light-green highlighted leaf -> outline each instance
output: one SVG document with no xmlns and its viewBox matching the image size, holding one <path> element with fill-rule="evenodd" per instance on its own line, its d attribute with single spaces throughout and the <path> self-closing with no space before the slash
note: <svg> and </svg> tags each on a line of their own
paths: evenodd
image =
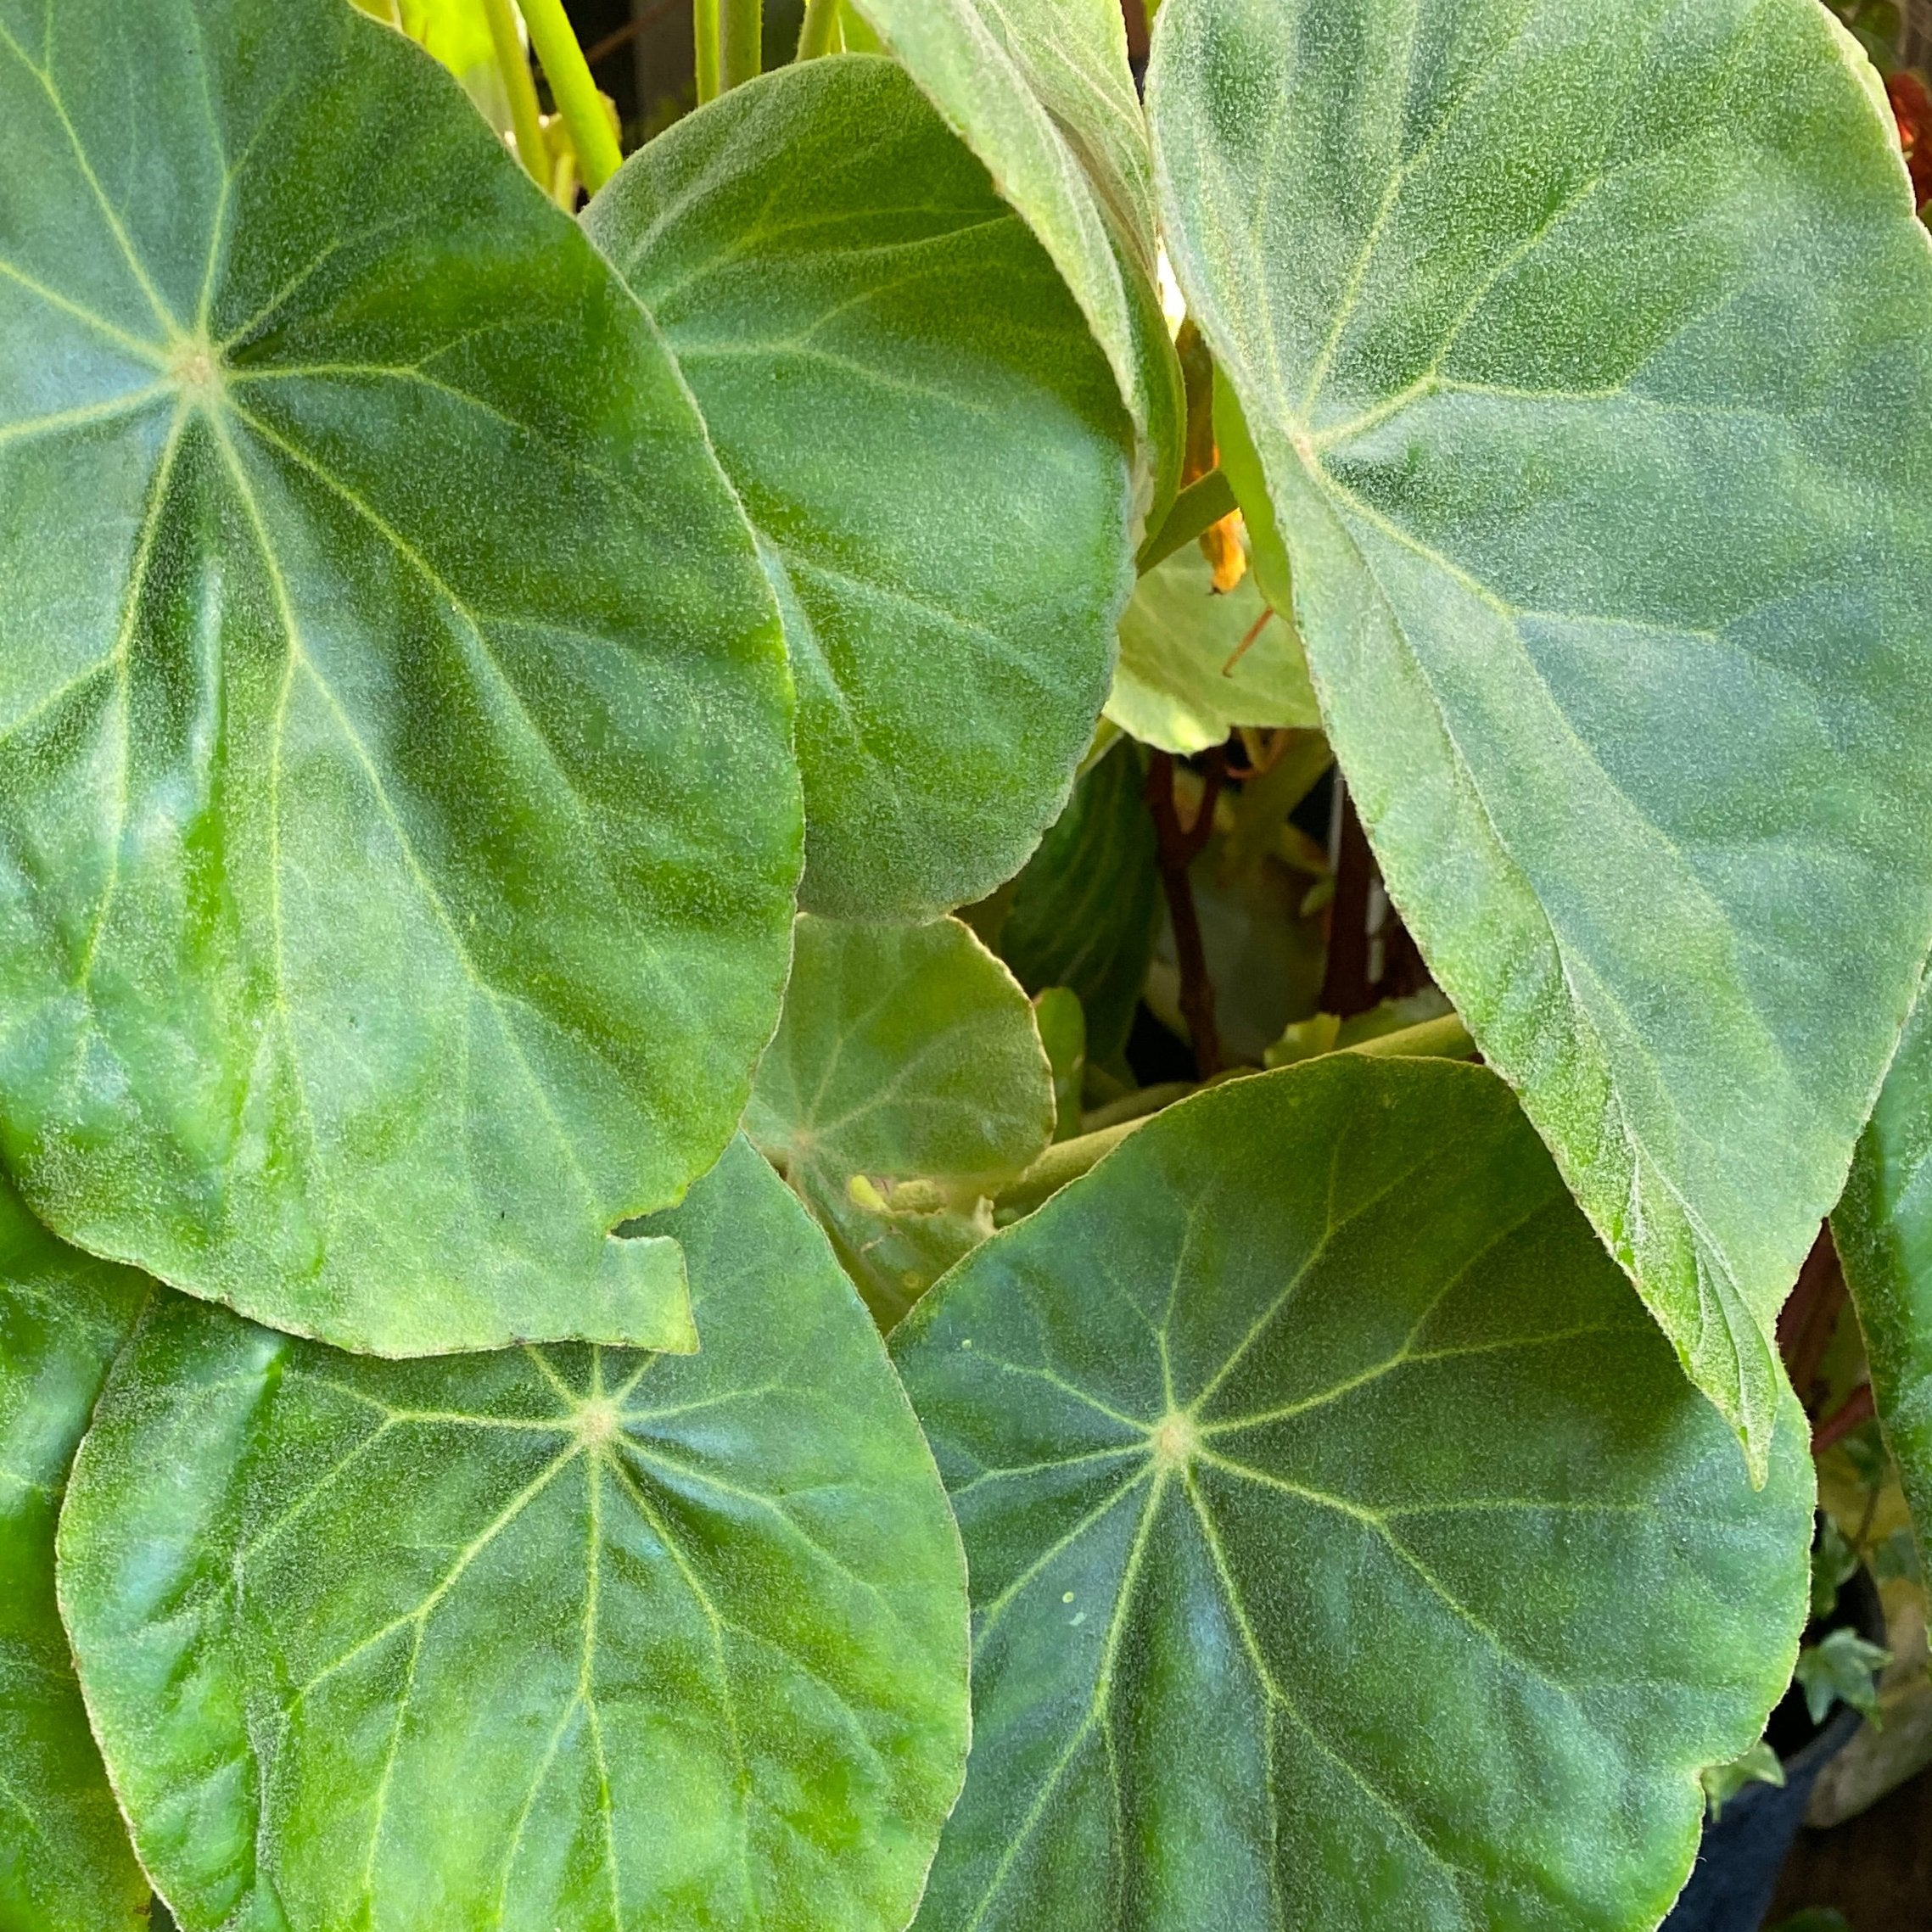
<svg viewBox="0 0 1932 1932">
<path fill-rule="evenodd" d="M 1926 1574 L 1932 1575 L 1932 1003 L 1923 993 L 1861 1142 L 1846 1190 L 1832 1218 L 1832 1229 L 1865 1341 L 1875 1403 L 1884 1435 L 1898 1467 Z"/>
<path fill-rule="evenodd" d="M 980 1195 L 1022 1171 L 1052 1140 L 1056 1116 L 1051 1070 L 1023 989 L 963 923 L 949 918 L 923 926 L 848 923 L 802 914 L 797 925 L 793 971 L 778 1033 L 758 1071 L 745 1131 L 825 1221 L 876 1313 L 889 1324 L 927 1283 L 991 1229 L 990 1218 L 973 1212 Z M 928 1183 L 910 1222 L 875 1184 Z"/>
<path fill-rule="evenodd" d="M 978 898 L 1016 871 L 1061 808 L 1107 692 L 1116 618 L 1128 591 L 1127 430 L 1106 367 L 1048 257 L 899 66 L 876 57 L 817 59 L 731 92 L 636 154 L 586 213 L 588 229 L 656 316 L 703 411 L 714 445 L 753 522 L 782 607 L 799 695 L 798 742 L 808 805 L 806 904 L 849 917 L 924 916 Z"/>
<path fill-rule="evenodd" d="M 1845 1170 L 1908 1007 L 1932 928 L 1932 654 L 1924 619 L 1932 535 L 1924 496 L 1932 408 L 1932 255 L 1861 58 L 1812 0 L 1168 0 L 1149 81 L 1157 175 L 1176 273 L 1252 432 L 1292 565 L 1296 613 L 1328 728 L 1395 904 L 1492 1063 L 1515 1085 L 1584 1209 L 1761 1471 L 1783 1389 L 1772 1323 Z"/>
<path fill-rule="evenodd" d="M 106 1377 L 152 1287 L 143 1277 L 65 1248 L 31 1218 L 11 1188 L 0 1180 L 0 1925 L 8 1932 L 140 1932 L 149 1890 L 136 1862 L 87 1723 L 54 1596 L 54 1544 L 57 1517 L 72 1459 Z"/>
<path fill-rule="evenodd" d="M 1133 746 L 1121 742 L 1079 779 L 1067 808 L 1020 876 L 998 939 L 1001 955 L 1029 991 L 1066 986 L 1078 995 L 1085 1015 L 1088 1060 L 1100 1064 L 1114 1061 L 1124 1048 L 1151 959 L 1161 900 L 1156 832 L 1144 797 L 1144 760 Z"/>
<path fill-rule="evenodd" d="M 988 168 L 1001 193 L 1039 236 L 1104 350 L 1140 440 L 1135 504 L 1150 529 L 1163 516 L 1178 480 L 1185 428 L 1181 376 L 1156 288 L 1156 234 L 1146 131 L 1128 63 L 1123 23 L 1116 0 L 1031 0 L 1019 8 L 993 0 L 849 0 Z"/>
<path fill-rule="evenodd" d="M 1235 725 L 1319 727 L 1320 717 L 1293 622 L 1269 610 L 1252 572 L 1229 594 L 1214 592 L 1212 567 L 1196 544 L 1190 543 L 1141 578 L 1120 624 L 1120 658 L 1105 715 L 1134 737 L 1171 753 L 1191 754 L 1224 743 Z"/>
<path fill-rule="evenodd" d="M 634 302 L 574 224 L 546 203 L 433 61 L 337 0 L 72 0 L 0 3 L 0 1140 L 32 1206 L 63 1235 L 282 1327 L 389 1354 L 555 1337 L 691 1347 L 688 1308 L 674 1250 L 611 1237 L 619 1221 L 675 1201 L 728 1140 L 780 998 L 802 831 L 781 629 L 752 539 L 675 367 Z"/>
<path fill-rule="evenodd" d="M 742 1140 L 658 1225 L 684 1245 L 706 1347 L 694 1358 L 561 1347 L 396 1364 L 344 1357 L 175 1298 L 152 1311 L 110 1385 L 79 1461 L 61 1525 L 60 1593 L 89 1705 L 144 1860 L 185 1932 L 416 1932 L 469 1925 L 501 1932 L 618 1932 L 702 1925 L 728 1932 L 898 1932 L 910 1913 L 961 1774 L 966 1738 L 966 1636 L 962 1559 L 935 1470 L 874 1329 L 801 1207 Z"/>
<path fill-rule="evenodd" d="M 1199 1928 L 1418 1928 L 1420 1932 L 1649 1932 L 1689 1871 L 1704 1806 L 1698 1773 L 1750 1744 L 1789 1678 L 1806 1609 L 1813 1482 L 1797 1404 L 1789 1399 L 1763 1489 L 1753 1492 L 1730 1431 L 1685 1380 L 1500 1080 L 1474 1067 L 1340 1056 L 1218 1089 L 1160 1115 L 1032 1216 L 986 1244 L 936 1288 L 894 1336 L 894 1355 L 941 1464 L 966 1542 L 975 1615 L 974 1755 L 918 1921 L 921 1932 L 1198 1932 Z"/>
</svg>

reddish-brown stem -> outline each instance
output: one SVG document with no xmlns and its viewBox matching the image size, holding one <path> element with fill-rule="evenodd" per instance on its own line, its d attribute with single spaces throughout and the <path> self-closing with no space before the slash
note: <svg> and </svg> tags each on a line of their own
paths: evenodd
<svg viewBox="0 0 1932 1932">
<path fill-rule="evenodd" d="M 1848 1292 L 1828 1223 L 1823 1224 L 1800 1274 L 1798 1280 L 1778 1320 L 1778 1341 L 1794 1387 L 1808 1410 L 1813 1410 L 1822 1393 L 1817 1386 L 1823 1361 L 1835 1331 Z"/>
<path fill-rule="evenodd" d="M 1173 927 L 1180 982 L 1179 1005 L 1194 1051 L 1198 1077 L 1206 1080 L 1219 1070 L 1220 1058 L 1213 986 L 1208 972 L 1189 869 L 1212 832 L 1215 808 L 1226 776 L 1225 753 L 1218 748 L 1204 759 L 1203 794 L 1191 825 L 1182 827 L 1174 792 L 1174 758 L 1158 750 L 1151 754 L 1145 793 L 1157 834 L 1157 860 Z"/>
<path fill-rule="evenodd" d="M 1861 1383 L 1836 1410 L 1815 1424 L 1812 1436 L 1813 1455 L 1821 1455 L 1859 1427 L 1875 1414 L 1874 1399 L 1870 1382 Z"/>
<path fill-rule="evenodd" d="M 1368 915 L 1371 885 L 1375 876 L 1375 861 L 1358 816 L 1338 774 L 1339 806 L 1341 815 L 1340 847 L 1331 910 L 1327 962 L 1320 999 L 1320 1011 L 1347 1018 L 1370 1010 L 1375 1000 L 1369 977 L 1369 955 Z"/>
<path fill-rule="evenodd" d="M 1122 0 L 1122 9 L 1126 31 L 1130 64 L 1138 64 L 1145 63 L 1149 54 L 1150 36 L 1145 0 Z"/>
</svg>

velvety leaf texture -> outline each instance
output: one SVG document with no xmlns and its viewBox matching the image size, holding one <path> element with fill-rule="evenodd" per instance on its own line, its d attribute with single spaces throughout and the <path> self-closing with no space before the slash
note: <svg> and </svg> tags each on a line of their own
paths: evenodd
<svg viewBox="0 0 1932 1932">
<path fill-rule="evenodd" d="M 962 1557 L 935 1470 L 873 1326 L 797 1201 L 742 1140 L 658 1225 L 684 1244 L 706 1347 L 694 1358 L 559 1347 L 401 1364 L 347 1358 L 175 1297 L 152 1312 L 113 1380 L 78 1464 L 61 1526 L 60 1593 L 88 1701 L 146 1863 L 185 1932 L 630 1931 L 675 1926 L 792 1932 L 898 1932 L 910 1914 L 961 1774 L 966 1741 L 966 1632 Z"/>
<path fill-rule="evenodd" d="M 980 897 L 1016 871 L 1058 812 L 1107 692 L 1116 616 L 1128 591 L 1127 433 L 1107 367 L 1047 255 L 899 67 L 876 56 L 812 60 L 736 90 L 647 145 L 591 205 L 586 226 L 657 318 L 703 409 L 716 448 L 753 522 L 783 609 L 799 697 L 798 740 L 809 817 L 804 902 L 817 911 L 856 917 L 923 916 Z"/>
<path fill-rule="evenodd" d="M 1924 991 L 1855 1157 L 1848 1187 L 1832 1218 L 1833 1230 L 1865 1342 L 1875 1402 L 1884 1437 L 1896 1461 L 1927 1573 L 1932 1575 L 1932 1002 Z"/>
<path fill-rule="evenodd" d="M 780 624 L 753 543 L 675 368 L 638 307 L 572 222 L 548 205 L 428 56 L 336 0 L 0 0 L 0 1105 L 6 1152 L 34 1207 L 64 1235 L 286 1328 L 390 1354 L 558 1337 L 691 1347 L 690 1314 L 674 1249 L 611 1237 L 621 1219 L 672 1202 L 725 1145 L 779 1003 L 802 831 Z"/>
<path fill-rule="evenodd" d="M 1252 431 L 1294 567 L 1296 610 L 1329 730 L 1396 904 L 1491 1062 L 1515 1086 L 1585 1210 L 1761 1470 L 1782 1387 L 1772 1324 L 1820 1219 L 1836 1197 L 1932 938 L 1932 652 L 1924 620 L 1932 539 L 1924 500 L 1932 415 L 1932 253 L 1862 61 L 1814 0 L 1168 0 L 1149 81 L 1158 177 L 1176 272 Z"/>
<path fill-rule="evenodd" d="M 1021 875 L 999 938 L 1000 953 L 1030 993 L 1062 985 L 1078 994 L 1086 1017 L 1087 1059 L 1102 1064 L 1123 1052 L 1151 958 L 1161 900 L 1156 832 L 1143 794 L 1146 777 L 1141 756 L 1128 744 L 1112 748 L 1077 784 L 1067 807 Z"/>
<path fill-rule="evenodd" d="M 144 1277 L 68 1249 L 34 1221 L 11 1188 L 0 1180 L 0 1925 L 8 1932 L 136 1932 L 145 1925 L 148 1888 L 137 1865 L 87 1721 L 54 1596 L 55 1522 L 72 1459 L 104 1380 L 152 1289 Z"/>
<path fill-rule="evenodd" d="M 1185 414 L 1180 374 L 1156 288 L 1156 239 L 1146 131 L 1127 60 L 1123 23 L 1115 0 L 1033 0 L 1018 8 L 994 0 L 851 0 L 852 9 L 873 27 L 952 126 L 987 165 L 1000 193 L 1040 238 L 1104 350 L 1140 437 L 1135 507 L 1150 524 L 1164 513 L 1179 473 Z"/>
<path fill-rule="evenodd" d="M 1581 1215 L 1505 1086 L 1483 1068 L 1341 1056 L 1224 1087 L 1169 1111 L 943 1280 L 894 1336 L 894 1356 L 938 1455 L 966 1540 L 975 1616 L 974 1755 L 918 1921 L 921 1932 L 1197 1932 L 1201 1927 L 1648 1932 L 1684 1880 L 1700 1836 L 1700 1769 L 1749 1744 L 1789 1678 L 1807 1605 L 1812 1478 L 1800 1417 L 1789 1398 L 1763 1490 L 1753 1492 L 1731 1431 L 1695 1390 Z"/>
</svg>

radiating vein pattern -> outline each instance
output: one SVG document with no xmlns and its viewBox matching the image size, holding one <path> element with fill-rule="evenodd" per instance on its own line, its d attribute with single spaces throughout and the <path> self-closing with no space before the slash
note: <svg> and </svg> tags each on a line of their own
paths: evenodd
<svg viewBox="0 0 1932 1932">
<path fill-rule="evenodd" d="M 1688 1869 L 1702 1811 L 1694 1773 L 1755 1736 L 1786 1676 L 1802 1619 L 1812 1481 L 1797 1434 L 1787 1432 L 1762 1492 L 1589 1229 L 1503 1084 L 1481 1068 L 1334 1058 L 1203 1095 L 1146 1127 L 1090 1174 L 960 1264 L 893 1336 L 894 1354 L 937 1453 L 966 1541 L 974 1604 L 975 1755 L 918 1923 L 923 1932 L 1246 1927 L 1640 1928 L 1655 1924 Z"/>
<path fill-rule="evenodd" d="M 1058 812 L 1107 692 L 1116 619 L 1130 584 L 1127 532 L 1130 438 L 1106 364 L 1045 253 L 900 67 L 871 56 L 813 61 L 735 91 L 641 150 L 586 212 L 586 226 L 661 324 L 754 526 L 783 613 L 799 696 L 798 738 L 808 818 L 804 904 L 848 917 L 924 916 L 980 896 L 1014 872 Z"/>
<path fill-rule="evenodd" d="M 446 1919 L 520 1932 L 622 1932 L 676 1924 L 798 1932 L 898 1932 L 911 1908 L 963 1767 L 966 1711 L 964 1567 L 938 1478 L 872 1327 L 801 1207 L 742 1140 L 664 1223 L 686 1248 L 707 1347 L 696 1358 L 563 1346 L 400 1364 L 340 1356 L 176 1296 L 148 1319 L 106 1402 L 66 1518 L 61 1585 L 90 1699 L 143 1851 L 185 1929 L 407 1931 Z"/>
<path fill-rule="evenodd" d="M 165 0 L 144 7 L 0 3 L 0 547 L 10 591 L 0 622 L 0 1078 L 5 1151 L 38 1212 L 68 1235 L 294 1331 L 393 1355 L 547 1338 L 690 1347 L 688 1307 L 674 1253 L 611 1230 L 675 1199 L 729 1138 L 781 986 L 802 826 L 777 610 L 741 512 L 663 345 L 575 227 L 543 203 L 433 62 L 329 0 Z"/>
<path fill-rule="evenodd" d="M 1932 258 L 1864 58 L 1810 0 L 1625 1 L 1581 8 L 1555 0 L 1184 0 L 1164 13 L 1149 99 L 1176 272 L 1249 420 L 1295 568 L 1296 616 L 1329 728 L 1396 902 L 1491 1061 L 1515 1088 L 1592 1221 L 1760 1466 L 1783 1383 L 1770 1338 L 1775 1313 L 1842 1180 L 1932 935 L 1932 807 L 1923 590 L 1932 542 L 1921 484 L 1932 377 Z"/>
</svg>

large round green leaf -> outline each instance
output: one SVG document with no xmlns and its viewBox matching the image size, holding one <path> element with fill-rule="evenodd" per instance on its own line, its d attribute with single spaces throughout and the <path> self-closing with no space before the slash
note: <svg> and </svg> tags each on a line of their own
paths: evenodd
<svg viewBox="0 0 1932 1932">
<path fill-rule="evenodd" d="M 1000 192 L 1042 240 L 1106 353 L 1140 439 L 1135 505 L 1150 527 L 1165 512 L 1179 477 L 1184 434 L 1184 400 L 1180 372 L 1156 292 L 1156 232 L 1146 129 L 1128 63 L 1123 16 L 1116 0 L 1030 0 L 1022 7 L 991 0 L 848 0 L 992 172 Z"/>
<path fill-rule="evenodd" d="M 1504 1084 L 1481 1068 L 1341 1056 L 1222 1088 L 1166 1112 L 943 1281 L 894 1336 L 894 1353 L 940 1461 L 967 1544 L 975 1614 L 975 1750 L 918 1924 L 929 1932 L 1197 1932 L 1203 1927 L 1427 1928 L 1429 1932 L 1648 1932 L 1688 1872 L 1703 1809 L 1697 1772 L 1750 1744 L 1789 1675 L 1806 1606 L 1812 1476 L 1795 1402 L 1775 1439 L 1767 1487 L 1754 1492 L 1729 1431 L 1694 1389 L 1579 1212 Z"/>
<path fill-rule="evenodd" d="M 89 1730 L 54 1594 L 55 1524 L 72 1459 L 108 1374 L 153 1285 L 141 1276 L 64 1247 L 31 1218 L 12 1189 L 0 1180 L 0 1925 L 8 1932 L 141 1932 L 148 1895 Z"/>
<path fill-rule="evenodd" d="M 798 742 L 808 805 L 806 902 L 816 910 L 855 917 L 922 916 L 981 897 L 1016 870 L 1059 810 L 1108 690 L 1116 617 L 1129 588 L 1125 429 L 1108 370 L 1047 255 L 900 68 L 874 56 L 813 60 L 732 92 L 636 154 L 586 212 L 588 229 L 654 314 L 699 401 L 718 451 L 755 526 L 783 608 L 799 696 Z"/>
<path fill-rule="evenodd" d="M 434 62 L 338 0 L 0 0 L 0 1099 L 4 1150 L 36 1210 L 64 1235 L 284 1327 L 389 1353 L 552 1336 L 690 1347 L 689 1312 L 672 1250 L 610 1236 L 622 1218 L 672 1202 L 725 1144 L 778 1006 L 801 830 L 780 627 L 753 542 L 675 367 L 630 296 L 574 225 L 545 203 Z"/>
<path fill-rule="evenodd" d="M 745 1130 L 823 1221 L 873 1312 L 889 1327 L 929 1283 L 993 1229 L 979 1197 L 995 1184 L 1022 1173 L 1053 1139 L 1056 1115 L 1051 1072 L 1026 994 L 966 925 L 951 918 L 921 926 L 849 923 L 800 915 L 792 974 L 778 1033 L 758 1071 Z M 932 1183 L 911 1207 L 891 1198 L 893 1183 Z"/>
<path fill-rule="evenodd" d="M 344 1357 L 175 1298 L 150 1314 L 112 1382 L 78 1462 L 61 1526 L 60 1593 L 89 1706 L 145 1862 L 185 1932 L 613 1932 L 703 1926 L 725 1932 L 897 1932 L 910 1914 L 962 1771 L 966 1738 L 965 1588 L 959 1543 L 929 1455 L 871 1324 L 797 1201 L 742 1140 L 658 1225 L 684 1244 L 706 1347 L 689 1358 L 564 1347 L 400 1364 Z"/>
<path fill-rule="evenodd" d="M 1932 413 L 1932 256 L 1869 69 L 1815 0 L 1168 0 L 1149 81 L 1158 174 L 1175 270 L 1252 430 L 1292 560 L 1296 615 L 1330 731 L 1395 903 L 1490 1060 L 1517 1089 L 1588 1215 L 1761 1469 L 1783 1384 L 1771 1333 L 1777 1309 L 1832 1201 L 1907 1011 L 1932 926 L 1932 649 L 1924 619 L 1932 534 L 1924 498 Z"/>
<path fill-rule="evenodd" d="M 1897 1464 L 1927 1573 L 1932 1575 L 1932 999 L 1924 989 L 1854 1160 L 1849 1185 L 1832 1218 L 1833 1230 L 1866 1345 L 1873 1394 L 1885 1439 Z"/>
</svg>

